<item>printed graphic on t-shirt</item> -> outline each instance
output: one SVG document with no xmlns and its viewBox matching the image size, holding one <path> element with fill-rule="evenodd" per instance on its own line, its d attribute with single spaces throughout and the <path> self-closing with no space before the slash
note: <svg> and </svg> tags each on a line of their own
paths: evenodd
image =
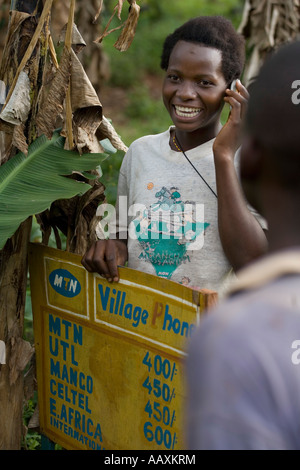
<svg viewBox="0 0 300 470">
<path fill-rule="evenodd" d="M 199 243 L 197 244 L 199 237 L 210 224 L 203 221 L 203 213 L 195 203 L 191 201 L 187 201 L 183 202 L 178 187 L 173 187 L 169 188 L 163 187 L 155 195 L 156 201 L 147 208 L 142 211 L 137 218 L 133 220 L 135 228 L 136 235 L 142 249 L 139 259 L 152 264 L 158 276 L 170 279 L 177 268 L 183 263 L 189 263 L 194 249 L 199 249 Z"/>
</svg>

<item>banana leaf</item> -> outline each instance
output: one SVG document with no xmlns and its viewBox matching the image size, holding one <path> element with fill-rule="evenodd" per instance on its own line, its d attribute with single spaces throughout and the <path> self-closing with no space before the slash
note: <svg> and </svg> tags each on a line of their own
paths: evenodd
<svg viewBox="0 0 300 470">
<path fill-rule="evenodd" d="M 12 236 L 22 222 L 32 215 L 37 214 L 47 209 L 56 199 L 67 199 L 79 194 L 83 194 L 92 187 L 84 182 L 80 182 L 66 176 L 71 175 L 73 171 L 84 172 L 94 169 L 99 169 L 99 165 L 109 155 L 92 153 L 81 155 L 63 148 L 65 139 L 56 130 L 50 140 L 43 135 L 34 141 L 29 148 L 27 156 L 20 152 L 0 167 L 0 250 L 3 248 L 8 238 Z"/>
</svg>

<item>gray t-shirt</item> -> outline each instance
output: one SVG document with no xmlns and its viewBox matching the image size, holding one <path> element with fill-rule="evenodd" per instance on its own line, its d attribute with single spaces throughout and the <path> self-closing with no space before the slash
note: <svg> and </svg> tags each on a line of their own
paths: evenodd
<svg viewBox="0 0 300 470">
<path fill-rule="evenodd" d="M 261 260 L 252 267 L 246 283 L 244 276 L 240 285 L 244 290 L 235 294 L 206 316 L 192 337 L 187 362 L 187 425 L 188 447 L 192 449 L 276 450 L 283 449 L 300 449 L 300 251 Z"/>
<path fill-rule="evenodd" d="M 231 267 L 222 249 L 218 229 L 218 199 L 202 180 L 183 154 L 172 150 L 169 145 L 170 129 L 160 134 L 142 137 L 131 144 L 122 164 L 119 177 L 118 192 L 117 217 L 123 219 L 117 230 L 125 235 L 129 226 L 128 245 L 129 260 L 127 265 L 131 268 L 157 275 L 192 287 L 205 288 L 220 292 L 231 272 Z M 215 167 L 212 148 L 214 140 L 213 139 L 185 153 L 210 186 L 216 193 Z M 126 218 L 126 206 L 120 202 L 119 196 L 128 196 L 127 202 L 130 216 Z"/>
</svg>

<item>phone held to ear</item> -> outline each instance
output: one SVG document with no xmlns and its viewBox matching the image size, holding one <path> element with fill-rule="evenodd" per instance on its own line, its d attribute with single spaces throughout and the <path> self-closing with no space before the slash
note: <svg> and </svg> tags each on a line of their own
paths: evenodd
<svg viewBox="0 0 300 470">
<path fill-rule="evenodd" d="M 230 90 L 237 92 L 236 85 L 237 79 L 234 79 L 231 84 L 230 86 Z M 233 106 L 229 105 L 231 111 L 232 108 L 232 107 Z"/>
<path fill-rule="evenodd" d="M 237 91 L 236 86 L 236 84 L 237 80 L 236 79 L 232 81 L 230 88 L 232 91 Z"/>
</svg>

